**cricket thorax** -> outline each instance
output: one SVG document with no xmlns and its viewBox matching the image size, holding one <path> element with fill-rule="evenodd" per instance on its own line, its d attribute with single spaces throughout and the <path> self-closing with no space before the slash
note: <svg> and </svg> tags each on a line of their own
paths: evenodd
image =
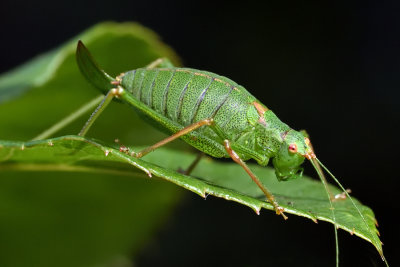
<svg viewBox="0 0 400 267">
<path fill-rule="evenodd" d="M 254 103 L 248 107 L 247 116 L 249 123 L 253 126 L 253 130 L 255 139 L 255 148 L 259 153 L 269 157 L 274 157 L 279 151 L 283 141 L 285 133 L 290 132 L 290 127 L 284 123 L 280 121 L 278 117 L 270 110 L 261 104 L 257 102 L 252 102 Z"/>
<path fill-rule="evenodd" d="M 273 112 L 258 102 L 254 102 L 249 108 L 247 112 L 247 116 L 249 123 L 253 126 L 254 138 L 255 140 L 254 149 L 258 154 L 268 158 L 272 158 L 278 179 L 283 180 L 292 179 L 301 175 L 302 169 L 300 166 L 303 162 L 305 158 L 304 156 L 307 152 L 308 147 L 305 142 L 304 136 L 299 132 L 292 129 L 286 124 L 281 121 Z"/>
</svg>

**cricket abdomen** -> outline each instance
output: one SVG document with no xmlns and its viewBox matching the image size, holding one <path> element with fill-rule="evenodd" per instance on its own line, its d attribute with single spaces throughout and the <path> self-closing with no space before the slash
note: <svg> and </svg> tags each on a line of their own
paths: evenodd
<svg viewBox="0 0 400 267">
<path fill-rule="evenodd" d="M 183 68 L 159 69 L 147 69 L 143 68 L 127 72 L 122 78 L 121 85 L 131 93 L 136 98 L 153 110 L 171 120 L 178 123 L 183 127 L 206 118 L 213 118 L 215 122 L 224 132 L 229 133 L 231 138 L 239 134 L 245 129 L 249 127 L 246 115 L 249 105 L 256 99 L 242 87 L 229 79 L 209 72 Z M 203 129 L 201 130 L 210 133 L 209 130 Z"/>
</svg>

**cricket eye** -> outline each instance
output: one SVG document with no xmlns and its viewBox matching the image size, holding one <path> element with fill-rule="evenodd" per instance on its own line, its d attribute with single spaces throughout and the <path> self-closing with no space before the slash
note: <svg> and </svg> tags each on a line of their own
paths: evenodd
<svg viewBox="0 0 400 267">
<path fill-rule="evenodd" d="M 290 151 L 288 152 L 295 153 L 297 152 L 297 146 L 294 142 L 293 144 L 290 144 L 288 150 Z"/>
</svg>

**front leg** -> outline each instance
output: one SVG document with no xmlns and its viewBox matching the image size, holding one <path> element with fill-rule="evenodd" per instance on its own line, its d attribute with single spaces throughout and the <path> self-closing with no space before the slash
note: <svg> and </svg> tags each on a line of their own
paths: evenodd
<svg viewBox="0 0 400 267">
<path fill-rule="evenodd" d="M 268 190 L 266 186 L 262 184 L 262 183 L 259 179 L 250 169 L 247 165 L 233 149 L 232 150 L 231 144 L 229 140 L 224 140 L 224 146 L 227 152 L 233 160 L 241 166 L 247 173 L 251 178 L 264 193 L 266 196 L 269 202 L 274 206 L 276 213 L 276 214 L 281 215 L 286 221 L 287 217 L 284 213 L 283 214 L 284 208 L 280 207 L 272 193 Z"/>
</svg>

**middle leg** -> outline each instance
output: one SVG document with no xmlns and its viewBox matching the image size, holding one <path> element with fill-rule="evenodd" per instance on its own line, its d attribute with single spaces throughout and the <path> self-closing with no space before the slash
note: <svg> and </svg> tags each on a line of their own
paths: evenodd
<svg viewBox="0 0 400 267">
<path fill-rule="evenodd" d="M 175 140 L 180 137 L 189 133 L 201 127 L 206 125 L 211 126 L 214 122 L 212 118 L 208 118 L 197 122 L 190 125 L 177 132 L 170 136 L 151 146 L 146 148 L 139 152 L 133 152 L 131 155 L 137 158 L 140 158 L 160 147 L 170 142 Z"/>
</svg>

